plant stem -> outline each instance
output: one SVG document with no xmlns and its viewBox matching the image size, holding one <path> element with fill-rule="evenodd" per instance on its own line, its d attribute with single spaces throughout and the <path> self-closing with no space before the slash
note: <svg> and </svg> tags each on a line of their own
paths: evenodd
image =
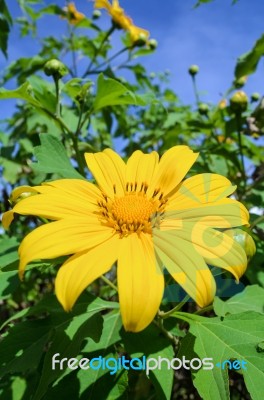
<svg viewBox="0 0 264 400">
<path fill-rule="evenodd" d="M 153 322 L 159 329 L 167 339 L 169 339 L 176 348 L 178 345 L 179 340 L 178 337 L 175 336 L 166 330 L 163 325 L 163 320 L 160 318 L 157 319 L 159 320 L 153 320 Z"/>
<path fill-rule="evenodd" d="M 53 75 L 54 82 L 55 84 L 56 100 L 56 107 L 55 116 L 59 118 L 60 118 L 61 114 L 60 116 L 60 93 L 59 82 L 59 78 L 57 76 Z"/>
<path fill-rule="evenodd" d="M 197 106 L 199 105 L 200 101 L 199 94 L 197 89 L 196 80 L 195 76 L 192 76 L 193 87 L 196 101 Z"/>
<path fill-rule="evenodd" d="M 240 127 L 241 123 L 241 117 L 240 113 L 236 113 L 236 117 L 237 129 L 238 139 L 239 151 L 241 162 L 241 172 L 244 183 L 244 187 L 246 184 L 246 177 L 244 161 L 243 149 L 242 138 Z"/>
<path fill-rule="evenodd" d="M 96 50 L 93 57 L 92 58 L 85 72 L 82 77 L 83 78 L 84 78 L 89 74 L 92 67 L 97 57 L 102 49 L 104 44 L 115 29 L 115 25 L 112 25 L 110 29 L 106 32 L 106 34 L 103 39 L 100 45 Z"/>
<path fill-rule="evenodd" d="M 264 215 L 261 215 L 263 216 L 260 216 L 257 218 L 255 220 L 252 224 L 251 223 L 250 230 L 254 230 L 252 229 L 261 222 L 264 221 Z"/>
<path fill-rule="evenodd" d="M 196 315 L 199 315 L 204 313 L 213 309 L 213 305 L 212 304 L 199 310 L 193 313 Z"/>
<path fill-rule="evenodd" d="M 103 275 L 99 277 L 109 286 L 117 292 L 118 292 L 118 288 L 107 278 Z"/>
<path fill-rule="evenodd" d="M 182 301 L 177 304 L 174 308 L 166 312 L 160 311 L 159 310 L 159 314 L 158 314 L 161 319 L 165 319 L 169 317 L 173 314 L 181 309 L 186 303 L 189 300 L 190 296 L 188 295 L 186 295 Z"/>
</svg>

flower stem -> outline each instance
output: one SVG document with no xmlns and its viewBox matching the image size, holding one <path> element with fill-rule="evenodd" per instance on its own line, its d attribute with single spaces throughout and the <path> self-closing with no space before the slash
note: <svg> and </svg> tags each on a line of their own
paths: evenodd
<svg viewBox="0 0 264 400">
<path fill-rule="evenodd" d="M 61 114 L 59 113 L 61 112 L 60 107 L 60 92 L 59 83 L 59 79 L 58 77 L 54 75 L 53 77 L 55 85 L 56 99 L 56 107 L 55 116 L 58 118 L 60 118 Z"/>
<path fill-rule="evenodd" d="M 204 313 L 213 309 L 213 305 L 212 304 L 199 310 L 193 313 L 196 315 L 200 315 Z"/>
<path fill-rule="evenodd" d="M 118 292 L 118 290 L 117 286 L 116 286 L 107 278 L 103 275 L 102 274 L 100 278 L 109 286 L 117 292 Z"/>
<path fill-rule="evenodd" d="M 163 334 L 175 347 L 177 347 L 179 342 L 179 338 L 175 336 L 165 329 L 163 325 L 163 320 L 160 318 L 157 319 L 159 320 L 153 320 L 153 322 Z"/>
<path fill-rule="evenodd" d="M 101 44 L 95 52 L 93 57 L 92 57 L 90 62 L 85 72 L 82 77 L 83 78 L 84 78 L 89 74 L 92 67 L 97 57 L 102 49 L 104 44 L 115 29 L 115 25 L 112 25 L 110 29 L 106 32 L 106 34 L 102 40 Z"/>
<path fill-rule="evenodd" d="M 197 106 L 199 105 L 200 101 L 199 94 L 197 88 L 195 76 L 192 76 L 193 87 L 196 101 Z"/>
<path fill-rule="evenodd" d="M 241 162 L 241 172 L 244 183 L 244 187 L 246 183 L 246 177 L 244 161 L 243 149 L 242 138 L 240 127 L 241 127 L 241 122 L 240 113 L 236 113 L 237 132 L 238 136 L 238 141 L 239 151 Z"/>
<path fill-rule="evenodd" d="M 188 296 L 187 294 L 182 301 L 177 304 L 174 308 L 166 312 L 160 311 L 159 310 L 159 314 L 158 314 L 161 319 L 165 319 L 169 317 L 173 314 L 181 309 L 186 303 L 190 298 L 189 294 Z"/>
</svg>

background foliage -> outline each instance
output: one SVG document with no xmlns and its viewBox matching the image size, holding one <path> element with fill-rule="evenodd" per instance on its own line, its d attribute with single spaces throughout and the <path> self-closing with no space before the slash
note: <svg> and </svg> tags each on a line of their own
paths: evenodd
<svg viewBox="0 0 264 400">
<path fill-rule="evenodd" d="M 196 100 L 195 106 L 183 104 L 171 87 L 168 74 L 151 75 L 140 61 L 142 56 L 151 57 L 152 51 L 157 51 L 155 41 L 132 44 L 128 34 L 120 31 L 123 50 L 116 54 L 111 41 L 112 24 L 109 18 L 109 31 L 102 30 L 97 15 L 86 16 L 80 22 L 72 24 L 68 13 L 55 4 L 39 5 L 38 1 L 18 0 L 24 16 L 13 22 L 4 0 L 0 0 L 0 47 L 4 56 L 8 55 L 8 35 L 13 24 L 19 24 L 22 37 L 27 35 L 29 40 L 37 40 L 38 19 L 54 15 L 64 19 L 68 29 L 68 37 L 38 37 L 41 51 L 31 58 L 20 58 L 3 72 L 0 93 L 0 100 L 17 99 L 13 115 L 6 120 L 0 133 L 0 180 L 1 212 L 11 208 L 8 199 L 12 188 L 21 185 L 35 185 L 47 180 L 62 178 L 91 178 L 83 160 L 84 151 L 96 152 L 115 145 L 126 159 L 136 148 L 148 152 L 156 150 L 162 153 L 175 144 L 187 144 L 201 154 L 198 161 L 192 168 L 191 173 L 216 172 L 227 176 L 237 187 L 236 198 L 244 203 L 250 211 L 251 233 L 258 249 L 238 287 L 228 276 L 218 276 L 218 294 L 211 310 L 197 310 L 195 304 L 187 302 L 180 311 L 164 321 L 158 319 L 142 332 L 135 334 L 124 332 L 120 319 L 116 293 L 100 279 L 89 287 L 69 314 L 64 312 L 53 294 L 54 276 L 63 259 L 30 263 L 25 281 L 20 283 L 17 275 L 18 259 L 17 249 L 21 239 L 40 222 L 34 217 L 18 218 L 8 231 L 1 230 L 0 255 L 1 340 L 0 345 L 0 397 L 4 399 L 54 399 L 59 397 L 86 399 L 187 399 L 191 398 L 216 399 L 262 399 L 264 376 L 263 341 L 264 333 L 264 259 L 263 178 L 264 174 L 263 153 L 264 107 L 262 98 L 256 92 L 249 99 L 242 89 L 246 75 L 254 73 L 264 52 L 264 36 L 260 37 L 249 52 L 239 57 L 234 69 L 234 81 L 219 104 L 205 104 L 201 102 L 197 88 L 200 74 L 190 69 Z M 248 371 L 232 371 L 217 369 L 210 371 L 153 371 L 148 380 L 143 371 L 120 371 L 114 377 L 105 370 L 89 371 L 51 370 L 51 356 L 58 351 L 62 357 L 117 357 L 123 354 L 127 357 L 156 356 L 169 357 L 211 357 L 220 362 L 226 359 L 242 359 L 248 362 Z M 45 75 L 44 66 L 50 59 L 59 59 L 66 64 L 68 72 L 60 79 Z M 170 289 L 179 300 L 182 294 L 177 286 L 169 285 L 163 300 L 162 309 L 167 312 L 174 305 L 170 297 Z M 10 81 L 15 82 L 15 89 L 9 90 L 5 87 Z M 119 62 L 120 53 L 127 56 L 126 61 Z M 108 279 L 115 280 L 115 273 L 111 272 Z"/>
</svg>

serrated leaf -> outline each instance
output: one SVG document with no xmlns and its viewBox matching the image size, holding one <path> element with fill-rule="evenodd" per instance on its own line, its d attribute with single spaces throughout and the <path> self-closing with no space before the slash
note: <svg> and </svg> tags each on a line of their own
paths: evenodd
<svg viewBox="0 0 264 400">
<path fill-rule="evenodd" d="M 226 301 L 224 301 L 217 297 L 215 297 L 214 304 L 214 309 L 215 313 L 219 316 L 224 316 L 228 314 L 235 314 L 240 313 L 246 311 L 253 311 L 264 314 L 264 289 L 257 285 L 252 285 L 254 286 L 249 286 L 245 288 L 242 292 L 232 297 Z"/>
<path fill-rule="evenodd" d="M 97 81 L 97 93 L 94 102 L 93 106 L 93 110 L 96 111 L 104 107 L 118 105 L 127 104 L 144 106 L 154 98 L 151 94 L 139 95 L 134 93 L 125 86 L 116 80 L 109 78 L 105 78 L 103 74 L 100 74 Z"/>
<path fill-rule="evenodd" d="M 214 368 L 210 370 L 199 369 L 194 374 L 194 384 L 203 400 L 229 400 L 229 394 L 226 389 L 226 377 L 227 371 L 216 366 L 217 362 L 221 366 L 224 360 L 235 359 L 246 362 L 246 369 L 241 368 L 244 378 L 246 386 L 253 400 L 262 400 L 262 391 L 264 376 L 264 354 L 257 350 L 257 345 L 263 341 L 264 331 L 264 316 L 255 312 L 251 312 L 229 315 L 222 319 L 218 317 L 212 318 L 201 317 L 193 314 L 179 312 L 174 315 L 189 323 L 190 327 L 189 333 L 183 341 L 185 348 L 181 350 L 181 354 L 189 353 L 190 343 L 193 343 L 193 350 L 200 359 L 207 358 L 213 358 Z M 195 340 L 191 337 L 194 336 Z"/>
<path fill-rule="evenodd" d="M 64 147 L 60 141 L 56 137 L 49 134 L 44 133 L 40 135 L 41 146 L 35 147 L 34 153 L 36 157 L 38 162 L 31 165 L 34 171 L 38 172 L 51 173 L 55 173 L 59 175 L 63 178 L 74 178 L 83 179 L 85 178 L 75 170 L 71 164 Z"/>
</svg>

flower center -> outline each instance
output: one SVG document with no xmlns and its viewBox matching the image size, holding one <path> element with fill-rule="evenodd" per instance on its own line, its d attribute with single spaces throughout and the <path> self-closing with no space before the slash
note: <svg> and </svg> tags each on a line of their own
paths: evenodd
<svg viewBox="0 0 264 400">
<path fill-rule="evenodd" d="M 103 194 L 105 201 L 97 201 L 100 208 L 100 215 L 102 217 L 102 222 L 114 228 L 116 232 L 122 236 L 126 236 L 130 233 L 136 232 L 138 234 L 142 232 L 152 234 L 152 228 L 156 225 L 159 218 L 162 218 L 167 200 L 163 198 L 161 191 L 156 189 L 151 197 L 147 196 L 147 185 L 145 184 L 141 186 L 140 190 L 137 190 L 138 184 L 126 184 L 126 194 L 122 197 L 117 197 L 113 200 L 109 199 L 106 195 Z"/>
</svg>

